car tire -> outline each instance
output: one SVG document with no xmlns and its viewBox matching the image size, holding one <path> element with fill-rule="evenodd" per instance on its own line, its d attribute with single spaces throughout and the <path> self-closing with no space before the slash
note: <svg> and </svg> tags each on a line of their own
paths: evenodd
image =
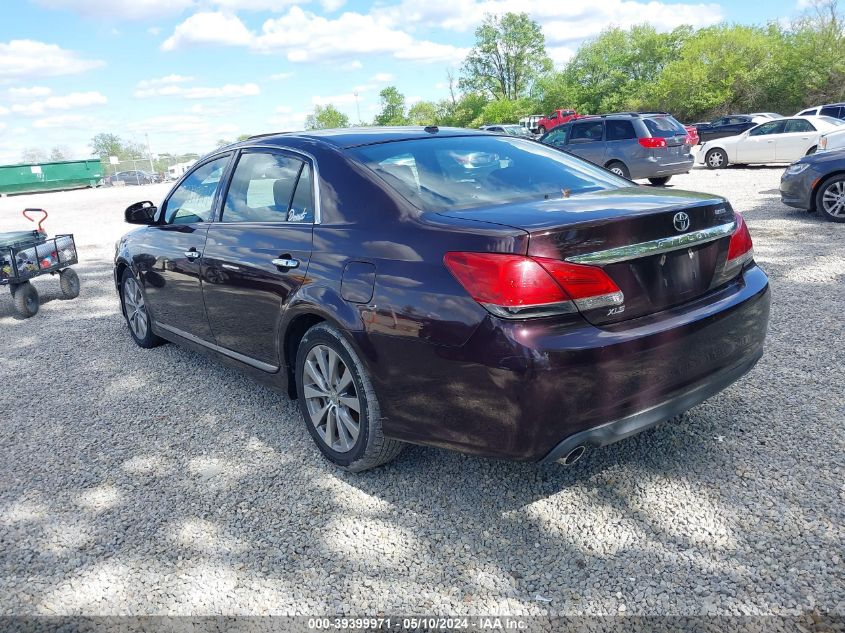
<svg viewBox="0 0 845 633">
<path fill-rule="evenodd" d="M 36 315 L 39 311 L 40 305 L 39 295 L 36 288 L 29 282 L 25 282 L 16 286 L 13 295 L 15 307 L 19 315 L 25 318 L 29 318 Z"/>
<path fill-rule="evenodd" d="M 705 165 L 710 169 L 719 169 L 727 167 L 728 163 L 728 159 L 725 151 L 720 148 L 715 148 L 710 150 L 709 150 L 705 156 Z"/>
<path fill-rule="evenodd" d="M 845 174 L 839 174 L 830 177 L 821 184 L 816 191 L 815 200 L 815 207 L 817 211 L 821 211 L 827 220 L 840 223 L 845 222 Z"/>
<path fill-rule="evenodd" d="M 319 323 L 306 332 L 297 350 L 295 374 L 299 404 L 305 426 L 325 458 L 344 469 L 353 472 L 359 472 L 385 464 L 398 456 L 407 444 L 384 437 L 379 402 L 363 364 L 354 350 L 338 329 L 326 323 Z"/>
<path fill-rule="evenodd" d="M 648 178 L 650 183 L 655 186 L 664 186 L 668 183 L 672 176 L 665 176 L 663 177 Z"/>
<path fill-rule="evenodd" d="M 628 169 L 625 164 L 619 161 L 612 161 L 607 164 L 605 168 L 614 173 L 626 179 L 630 179 L 630 173 Z"/>
<path fill-rule="evenodd" d="M 150 316 L 146 308 L 146 302 L 139 282 L 130 270 L 126 269 L 122 275 L 120 291 L 124 317 L 132 337 L 138 346 L 147 349 L 153 348 L 161 344 L 165 341 L 153 333 Z"/>
<path fill-rule="evenodd" d="M 80 290 L 80 281 L 78 275 L 73 269 L 67 268 L 59 272 L 60 289 L 64 299 L 72 299 L 78 297 Z"/>
<path fill-rule="evenodd" d="M 815 154 L 817 150 L 817 146 L 813 146 L 806 152 L 805 156 L 809 156 Z"/>
</svg>

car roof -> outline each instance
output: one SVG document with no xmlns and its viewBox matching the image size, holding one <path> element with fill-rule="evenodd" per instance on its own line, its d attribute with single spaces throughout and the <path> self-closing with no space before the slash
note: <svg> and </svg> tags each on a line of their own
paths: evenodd
<svg viewBox="0 0 845 633">
<path fill-rule="evenodd" d="M 483 130 L 430 126 L 426 127 L 416 126 L 403 126 L 399 127 L 370 127 L 315 130 L 267 134 L 254 136 L 240 143 L 233 144 L 229 147 L 237 147 L 241 145 L 253 145 L 258 139 L 262 144 L 275 145 L 285 145 L 293 139 L 298 139 L 316 141 L 340 148 L 346 148 L 388 142 L 429 138 L 435 137 L 449 137 L 483 135 L 488 134 Z"/>
</svg>

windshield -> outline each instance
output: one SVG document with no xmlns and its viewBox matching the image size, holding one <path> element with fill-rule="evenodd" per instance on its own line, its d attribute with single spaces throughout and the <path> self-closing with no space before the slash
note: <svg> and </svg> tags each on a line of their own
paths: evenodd
<svg viewBox="0 0 845 633">
<path fill-rule="evenodd" d="M 585 193 L 631 186 L 631 183 L 581 159 L 535 142 L 514 137 L 496 136 L 469 136 L 465 137 L 438 137 L 376 144 L 353 148 L 350 152 L 415 206 L 426 211 L 440 211 L 448 209 L 465 209 L 530 200 L 557 199 Z"/>
</svg>

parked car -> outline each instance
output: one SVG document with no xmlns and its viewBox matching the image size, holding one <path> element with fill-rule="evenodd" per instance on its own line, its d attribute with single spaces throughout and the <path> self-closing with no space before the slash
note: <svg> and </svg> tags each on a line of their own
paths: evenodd
<svg viewBox="0 0 845 633">
<path fill-rule="evenodd" d="M 841 223 L 845 222 L 845 149 L 825 152 L 804 157 L 793 163 L 787 168 L 781 178 L 780 187 L 781 201 L 787 205 L 811 211 L 821 211 L 828 220 Z"/>
<path fill-rule="evenodd" d="M 603 446 L 653 426 L 713 396 L 751 369 L 763 353 L 770 303 L 767 277 L 754 261 L 751 239 L 744 221 L 721 196 L 643 188 L 576 157 L 529 140 L 475 131 L 431 127 L 330 130 L 257 137 L 220 149 L 198 161 L 157 207 L 146 201 L 128 207 L 125 220 L 140 226 L 117 243 L 113 274 L 129 331 L 136 344 L 147 349 L 166 339 L 209 354 L 298 399 L 304 423 L 326 459 L 358 472 L 394 459 L 407 442 L 444 447 L 479 455 L 548 462 L 577 460 L 588 446 Z M 497 157 L 472 170 L 471 156 Z"/>
<path fill-rule="evenodd" d="M 827 116 L 840 119 L 845 119 L 845 102 L 836 103 L 812 107 L 799 112 L 796 116 Z"/>
<path fill-rule="evenodd" d="M 663 113 L 620 113 L 583 117 L 558 127 L 541 137 L 539 141 L 586 159 L 623 177 L 633 179 L 648 179 L 653 185 L 665 185 L 673 175 L 689 172 L 694 163 L 686 129 L 671 116 Z"/>
<path fill-rule="evenodd" d="M 481 130 L 513 136 L 530 138 L 534 138 L 534 136 L 530 131 L 518 124 L 497 124 L 493 125 L 487 125 L 481 126 Z"/>
<path fill-rule="evenodd" d="M 578 113 L 574 110 L 570 109 L 559 109 L 540 119 L 537 123 L 537 133 L 542 135 L 556 127 L 579 117 Z"/>
<path fill-rule="evenodd" d="M 822 153 L 827 151 L 840 150 L 845 149 L 845 127 L 839 127 L 833 131 L 822 134 L 819 139 L 817 153 Z"/>
<path fill-rule="evenodd" d="M 687 133 L 687 143 L 693 147 L 698 145 L 700 141 L 700 138 L 698 134 L 697 129 L 694 125 L 683 125 L 683 126 Z"/>
<path fill-rule="evenodd" d="M 759 123 L 765 122 L 765 120 L 770 120 L 784 118 L 781 114 L 770 112 L 758 112 L 756 113 L 751 113 L 747 116 L 750 116 Z"/>
<path fill-rule="evenodd" d="M 130 170 L 128 171 L 118 172 L 109 177 L 106 181 L 108 185 L 113 185 L 119 181 L 125 185 L 140 185 L 158 182 L 153 174 L 138 170 Z"/>
<path fill-rule="evenodd" d="M 705 165 L 711 169 L 723 168 L 731 164 L 789 163 L 805 155 L 815 153 L 821 134 L 837 129 L 843 122 L 832 117 L 794 117 L 774 120 L 763 123 L 739 135 L 707 142 L 702 147 L 698 154 Z"/>
<path fill-rule="evenodd" d="M 537 134 L 538 132 L 537 125 L 540 120 L 544 118 L 543 115 L 530 115 L 530 116 L 519 118 L 519 125 L 526 129 L 528 131 L 533 134 Z"/>
<path fill-rule="evenodd" d="M 700 124 L 696 125 L 701 144 L 712 140 L 737 135 L 742 133 L 758 124 L 751 115 L 734 114 L 718 118 L 707 124 Z"/>
</svg>

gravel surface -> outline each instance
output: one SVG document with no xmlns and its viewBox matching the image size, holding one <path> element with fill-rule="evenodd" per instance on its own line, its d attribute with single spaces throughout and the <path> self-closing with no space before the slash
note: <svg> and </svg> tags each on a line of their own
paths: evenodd
<svg viewBox="0 0 845 633">
<path fill-rule="evenodd" d="M 772 277 L 773 307 L 767 353 L 754 371 L 722 394 L 673 422 L 587 456 L 573 467 L 546 467 L 473 458 L 431 448 L 411 447 L 392 465 L 359 475 L 342 473 L 321 459 L 292 402 L 197 354 L 169 345 L 146 351 L 134 346 L 119 313 L 110 270 L 114 242 L 124 231 L 122 208 L 139 198 L 161 199 L 165 185 L 0 198 L 0 231 L 22 227 L 16 212 L 25 206 L 47 206 L 49 232 L 74 231 L 80 248 L 82 292 L 77 300 L 61 301 L 56 278 L 37 279 L 43 305 L 36 318 L 19 320 L 5 288 L 0 295 L 0 614 L 263 614 L 268 613 L 547 614 L 845 614 L 845 490 L 842 308 L 845 304 L 845 227 L 781 205 L 776 191 L 782 168 L 738 168 L 717 172 L 702 170 L 672 180 L 672 186 L 725 194 L 749 221 L 758 260 Z"/>
</svg>

